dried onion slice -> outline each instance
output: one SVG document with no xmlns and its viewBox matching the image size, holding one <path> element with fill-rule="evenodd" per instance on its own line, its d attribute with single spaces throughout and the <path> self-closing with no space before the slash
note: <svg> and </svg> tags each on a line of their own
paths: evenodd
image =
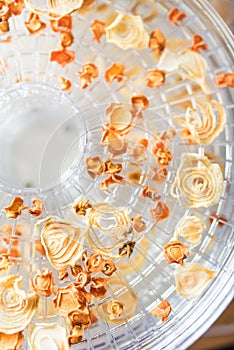
<svg viewBox="0 0 234 350">
<path fill-rule="evenodd" d="M 1 320 L 0 325 L 0 332 L 7 334 L 13 334 L 21 331 L 25 329 L 28 325 L 37 311 L 39 298 L 34 292 L 28 295 L 20 287 L 21 282 L 24 278 L 22 276 L 14 275 L 8 275 L 0 278 L 0 316 Z"/>
<path fill-rule="evenodd" d="M 212 271 L 206 268 L 201 265 L 191 264 L 185 264 L 177 268 L 174 275 L 176 283 L 176 289 L 178 294 L 183 297 L 191 299 L 199 296 L 216 273 L 215 271 Z"/>
<path fill-rule="evenodd" d="M 174 234 L 174 240 L 178 240 L 179 235 L 181 237 L 190 244 L 194 247 L 200 244 L 202 239 L 202 233 L 206 226 L 205 226 L 204 222 L 201 221 L 200 218 L 194 215 L 190 215 L 192 216 L 186 216 L 181 218 L 176 226 Z"/>
<path fill-rule="evenodd" d="M 81 258 L 83 249 L 83 243 L 85 234 L 85 230 L 75 226 L 71 224 L 71 222 L 64 220 L 60 218 L 51 216 L 45 219 L 40 220 L 36 223 L 35 228 L 34 235 L 37 236 L 38 235 L 39 227 L 42 223 L 43 225 L 40 233 L 41 237 L 41 242 L 46 252 L 47 257 L 53 267 L 58 270 L 62 270 L 68 266 L 73 266 Z"/>
<path fill-rule="evenodd" d="M 207 145 L 211 144 L 214 140 L 223 130 L 224 126 L 226 122 L 226 116 L 225 111 L 222 105 L 216 101 L 214 99 L 204 107 L 200 105 L 197 111 L 189 107 L 187 109 L 184 117 L 179 118 L 175 118 L 176 122 L 186 128 L 181 132 L 186 131 L 184 138 L 195 140 L 194 141 L 201 145 Z"/>
<path fill-rule="evenodd" d="M 211 163 L 207 157 L 194 153 L 182 154 L 181 163 L 177 171 L 176 177 L 170 191 L 172 196 L 176 198 L 184 197 L 185 201 L 189 203 L 188 207 L 193 208 L 205 207 L 209 207 L 218 203 L 223 192 L 224 187 L 223 180 L 223 176 L 222 171 L 219 165 L 215 163 Z"/>
<path fill-rule="evenodd" d="M 29 328 L 28 336 L 28 340 L 31 350 L 43 350 L 46 348 L 50 348 L 58 350 L 69 350 L 69 345 L 67 339 L 66 328 L 61 326 L 57 323 L 36 323 Z"/>
<path fill-rule="evenodd" d="M 112 23 L 109 24 L 106 28 L 106 40 L 108 43 L 112 43 L 125 50 L 132 48 L 140 50 L 148 47 L 149 40 L 149 36 L 147 32 L 144 27 L 144 24 L 141 16 L 128 15 L 120 11 L 115 17 Z"/>
</svg>

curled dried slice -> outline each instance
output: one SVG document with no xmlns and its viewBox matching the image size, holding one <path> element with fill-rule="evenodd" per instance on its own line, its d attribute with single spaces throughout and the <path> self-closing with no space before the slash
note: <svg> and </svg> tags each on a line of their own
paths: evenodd
<svg viewBox="0 0 234 350">
<path fill-rule="evenodd" d="M 34 290 L 39 296 L 45 296 L 47 297 L 53 294 L 54 290 L 54 280 L 52 272 L 47 268 L 44 268 L 40 273 L 40 271 L 32 278 L 31 279 L 31 283 Z"/>
<path fill-rule="evenodd" d="M 97 298 L 100 299 L 104 297 L 107 291 L 106 284 L 107 284 L 107 280 L 105 278 L 97 277 L 93 277 L 92 280 L 93 283 L 91 284 L 90 289 L 90 293 Z"/>
<path fill-rule="evenodd" d="M 171 313 L 171 307 L 170 303 L 166 300 L 161 300 L 161 301 L 150 313 L 154 316 L 160 318 L 162 318 L 162 322 L 166 322 L 170 313 Z"/>
<path fill-rule="evenodd" d="M 72 208 L 73 208 L 74 212 L 78 215 L 83 215 L 85 216 L 88 208 L 89 210 L 92 206 L 89 202 L 89 200 L 88 199 L 84 199 L 78 202 L 79 203 L 74 204 Z"/>
<path fill-rule="evenodd" d="M 157 189 L 154 187 L 150 186 L 146 186 L 142 191 L 142 197 L 145 198 L 149 198 L 153 200 L 153 201 L 157 201 L 161 198 L 160 197 L 158 194 L 158 189 Z"/>
<path fill-rule="evenodd" d="M 196 142 L 202 145 L 208 145 L 213 142 L 216 137 L 223 131 L 226 120 L 226 116 L 225 111 L 223 107 L 220 103 L 215 100 L 213 100 L 204 107 L 199 105 L 197 110 L 188 107 L 186 111 L 185 117 L 175 118 L 176 122 L 184 127 L 182 131 L 181 137 L 186 139 L 190 142 Z"/>
<path fill-rule="evenodd" d="M 164 248 L 164 256 L 167 261 L 169 264 L 174 263 L 180 264 L 182 265 L 185 259 L 188 257 L 189 253 L 189 248 L 181 242 L 179 241 L 170 241 Z"/>
<path fill-rule="evenodd" d="M 55 20 L 51 19 L 50 21 L 51 27 L 54 32 L 64 33 L 65 32 L 70 32 L 72 29 L 72 17 L 69 15 L 67 15 Z"/>
<path fill-rule="evenodd" d="M 32 209 L 31 207 L 28 211 L 31 215 L 35 216 L 39 216 L 42 213 L 43 209 L 43 205 L 42 201 L 38 199 L 34 199 L 32 202 Z"/>
<path fill-rule="evenodd" d="M 171 24 L 175 25 L 179 24 L 176 22 L 183 20 L 186 16 L 185 12 L 181 11 L 180 12 L 178 8 L 173 8 L 169 10 L 168 14 L 168 18 L 171 23 Z"/>
<path fill-rule="evenodd" d="M 85 230 L 78 227 L 76 227 L 69 222 L 64 220 L 57 217 L 50 217 L 38 221 L 35 226 L 35 230 L 34 235 L 37 235 L 39 230 L 40 225 L 44 225 L 43 226 L 40 232 L 41 236 L 41 242 L 44 248 L 45 248 L 46 254 L 51 264 L 55 269 L 60 270 L 66 268 L 67 266 L 71 266 L 75 265 L 77 261 L 81 258 L 83 249 L 83 245 Z"/>
<path fill-rule="evenodd" d="M 136 242 L 134 241 L 129 241 L 125 243 L 124 242 L 123 246 L 121 246 L 118 250 L 118 255 L 122 257 L 126 256 L 127 258 L 131 258 L 130 257 L 132 254 L 133 253 Z"/>
<path fill-rule="evenodd" d="M 81 325 L 83 328 L 87 328 L 91 326 L 91 323 L 89 309 L 86 305 L 82 305 L 76 310 L 71 311 L 68 315 L 68 318 L 72 326 L 77 326 Z"/>
<path fill-rule="evenodd" d="M 159 222 L 166 219 L 170 214 L 170 211 L 168 207 L 165 202 L 159 201 L 158 200 L 155 207 L 150 209 L 151 218 L 157 222 Z"/>
<path fill-rule="evenodd" d="M 120 11 L 115 17 L 112 23 L 109 24 L 106 28 L 106 40 L 108 43 L 112 43 L 125 50 L 133 48 L 140 50 L 148 47 L 149 40 L 149 36 L 146 30 L 145 30 L 143 21 L 141 16 L 135 16 L 126 14 Z"/>
<path fill-rule="evenodd" d="M 201 221 L 199 217 L 193 215 L 191 216 L 186 216 L 180 219 L 175 229 L 174 237 L 177 241 L 179 235 L 181 237 L 193 246 L 196 246 L 201 243 L 202 237 L 202 233 L 205 228 L 205 224 Z"/>
<path fill-rule="evenodd" d="M 104 265 L 102 271 L 105 275 L 109 277 L 113 275 L 112 274 L 116 271 L 116 267 L 113 261 L 111 260 L 104 260 Z"/>
<path fill-rule="evenodd" d="M 79 78 L 80 78 L 81 86 L 82 89 L 86 89 L 91 82 L 92 84 L 92 79 L 93 79 L 97 78 L 99 74 L 98 67 L 93 63 L 87 63 L 82 66 L 81 71 L 78 72 Z"/>
<path fill-rule="evenodd" d="M 70 89 L 72 85 L 70 80 L 65 78 L 66 77 L 62 77 L 62 76 L 58 78 L 58 80 L 60 83 L 60 87 L 62 91 L 66 91 Z"/>
<path fill-rule="evenodd" d="M 137 110 L 141 110 L 140 111 L 149 107 L 149 103 L 150 104 L 148 99 L 145 95 L 141 94 L 137 94 L 139 95 L 135 95 L 131 97 L 131 102 L 133 106 L 137 108 Z"/>
<path fill-rule="evenodd" d="M 69 16 L 65 16 L 68 14 L 80 8 L 85 0 L 68 0 L 60 2 L 60 1 L 48 0 L 50 1 L 32 0 L 24 0 L 25 5 L 31 9 L 32 11 L 53 19 L 56 18 L 60 19 Z"/>
<path fill-rule="evenodd" d="M 165 76 L 166 76 L 164 71 L 156 69 L 151 69 L 147 71 L 146 80 L 146 85 L 151 88 L 159 87 L 163 85 L 164 85 L 165 81 Z"/>
<path fill-rule="evenodd" d="M 69 345 L 67 339 L 66 332 L 66 328 L 61 326 L 57 323 L 35 323 L 29 327 L 28 336 L 28 340 L 31 350 L 45 350 L 45 346 L 50 346 L 48 347 L 54 350 L 69 350 Z"/>
<path fill-rule="evenodd" d="M 109 314 L 110 321 L 111 320 L 119 319 L 123 313 L 125 304 L 122 302 L 118 300 L 112 300 L 107 306 L 107 311 Z"/>
<path fill-rule="evenodd" d="M 161 31 L 157 29 L 153 31 L 152 31 L 150 35 L 149 46 L 151 48 L 157 53 L 155 54 L 160 54 L 164 50 L 166 45 L 166 41 L 165 37 Z"/>
<path fill-rule="evenodd" d="M 118 255 L 113 252 L 119 248 L 122 243 L 129 235 L 133 236 L 133 231 L 131 227 L 131 222 L 129 217 L 125 208 L 119 208 L 112 206 L 107 203 L 97 203 L 91 208 L 88 219 L 90 229 L 87 237 L 90 247 L 98 251 L 102 254 L 112 257 L 118 257 Z"/>
<path fill-rule="evenodd" d="M 174 182 L 171 188 L 171 195 L 176 198 L 183 197 L 189 205 L 187 206 L 191 208 L 208 207 L 214 205 L 219 202 L 221 196 L 224 188 L 222 171 L 219 165 L 215 163 L 211 163 L 207 157 L 194 153 L 182 154 L 181 163 L 177 171 L 177 174 Z"/>
<path fill-rule="evenodd" d="M 132 106 L 130 106 L 124 103 L 117 103 L 113 102 L 106 108 L 105 113 L 108 119 L 108 122 L 105 127 L 116 133 L 121 136 L 125 135 L 126 134 L 133 128 L 134 128 L 137 117 L 137 112 L 132 109 Z"/>
<path fill-rule="evenodd" d="M 9 334 L 0 333 L 0 349 L 3 350 L 16 350 L 20 349 L 24 341 L 24 336 L 22 332 L 17 332 L 19 333 Z"/>
<path fill-rule="evenodd" d="M 207 64 L 204 58 L 198 53 L 189 49 L 185 49 L 177 53 L 173 53 L 167 50 L 164 51 L 160 58 L 157 66 L 159 70 L 163 70 L 167 72 L 176 71 L 181 75 L 183 79 L 188 79 L 198 84 L 202 89 L 204 93 L 209 94 L 210 92 L 210 88 L 207 82 L 206 74 L 207 68 Z"/>
<path fill-rule="evenodd" d="M 37 311 L 39 298 L 35 293 L 28 294 L 27 296 L 24 290 L 20 288 L 23 277 L 15 275 L 8 275 L 8 276 L 0 278 L 0 316 L 1 320 L 0 325 L 0 332 L 7 334 L 13 334 L 21 331 L 25 329 L 28 325 Z"/>
<path fill-rule="evenodd" d="M 109 160 L 108 160 L 103 164 L 105 164 L 105 168 L 104 173 L 107 174 L 114 174 L 118 173 L 122 171 L 122 164 L 114 163 Z"/>
<path fill-rule="evenodd" d="M 61 32 L 60 39 L 60 43 L 61 47 L 65 48 L 70 46 L 72 45 L 74 41 L 74 37 L 72 33 L 70 32 L 63 32 L 62 34 Z"/>
<path fill-rule="evenodd" d="M 126 68 L 123 63 L 115 62 L 117 63 L 113 63 L 105 72 L 105 78 L 108 83 L 112 83 L 115 80 L 117 80 L 117 82 L 122 82 L 126 76 Z"/>
<path fill-rule="evenodd" d="M 74 61 L 75 57 L 75 51 L 71 50 L 67 50 L 66 48 L 62 48 L 60 51 L 60 49 L 55 51 L 51 51 L 50 54 L 50 61 L 55 61 L 59 64 L 64 67 L 65 65 L 69 64 Z"/>
<path fill-rule="evenodd" d="M 95 179 L 96 175 L 101 175 L 103 174 L 105 169 L 105 165 L 100 156 L 91 156 L 93 157 L 88 157 L 86 160 L 86 168 L 89 175 L 94 179 Z"/>
<path fill-rule="evenodd" d="M 207 285 L 217 272 L 213 271 L 206 268 L 201 265 L 191 264 L 185 264 L 176 269 L 174 274 L 176 283 L 176 289 L 178 294 L 183 297 L 191 299 L 199 296 L 203 292 Z"/>
<path fill-rule="evenodd" d="M 79 290 L 83 290 L 86 285 L 91 281 L 91 277 L 90 273 L 89 273 L 86 271 L 83 270 L 81 271 L 77 274 L 76 281 L 74 283 L 75 288 Z"/>
<path fill-rule="evenodd" d="M 152 175 L 151 180 L 157 184 L 163 184 L 161 183 L 165 182 L 168 172 L 167 172 L 166 168 L 162 168 L 158 169 L 157 168 L 153 168 L 152 171 Z"/>
<path fill-rule="evenodd" d="M 234 87 L 234 72 L 229 72 L 225 74 L 223 73 L 217 73 L 216 76 L 218 80 L 216 83 L 217 86 L 222 87 Z"/>
<path fill-rule="evenodd" d="M 30 34 L 35 34 L 45 29 L 46 28 L 46 24 L 40 20 L 39 16 L 37 14 L 33 13 L 31 13 L 29 18 L 27 22 L 25 22 L 25 25 L 28 30 Z"/>
<path fill-rule="evenodd" d="M 114 156 L 120 155 L 126 152 L 127 151 L 128 143 L 128 142 L 121 137 L 118 133 L 114 132 L 109 129 L 106 129 L 102 137 L 101 144 L 107 148 L 110 153 Z"/>
<path fill-rule="evenodd" d="M 92 253 L 89 258 L 88 257 L 85 261 L 85 265 L 88 272 L 101 272 L 104 267 L 104 259 L 103 259 L 101 254 L 97 253 Z"/>
<path fill-rule="evenodd" d="M 146 158 L 146 153 L 145 155 L 148 145 L 148 140 L 146 139 L 142 139 L 138 141 L 132 146 L 132 147 L 129 153 L 129 156 L 134 157 L 137 162 L 141 162 L 145 160 Z"/>
<path fill-rule="evenodd" d="M 115 174 L 111 174 L 110 176 L 105 179 L 101 184 L 100 182 L 100 188 L 102 191 L 106 191 L 110 186 L 116 184 L 120 184 L 125 185 L 125 181 L 123 177 L 119 175 Z"/>
<path fill-rule="evenodd" d="M 58 288 L 55 298 L 53 300 L 54 304 L 59 315 L 66 317 L 71 312 L 78 309 L 81 306 L 86 304 L 86 299 L 85 294 L 82 290 L 77 290 L 73 284 L 71 284 L 66 287 L 60 288 Z"/>
<path fill-rule="evenodd" d="M 16 218 L 20 215 L 21 215 L 23 210 L 27 209 L 29 207 L 22 205 L 24 204 L 24 200 L 20 197 L 14 197 L 10 205 L 4 208 L 6 212 L 6 217 L 9 218 Z"/>
<path fill-rule="evenodd" d="M 191 47 L 189 48 L 193 51 L 199 52 L 199 50 L 205 50 L 207 49 L 207 45 L 201 36 L 197 34 L 194 34 L 192 38 L 192 40 L 193 42 Z"/>
<path fill-rule="evenodd" d="M 99 43 L 101 42 L 100 40 L 103 35 L 105 35 L 106 31 L 106 26 L 105 22 L 98 20 L 94 20 L 91 25 L 90 28 L 93 33 L 93 39 Z"/>
</svg>

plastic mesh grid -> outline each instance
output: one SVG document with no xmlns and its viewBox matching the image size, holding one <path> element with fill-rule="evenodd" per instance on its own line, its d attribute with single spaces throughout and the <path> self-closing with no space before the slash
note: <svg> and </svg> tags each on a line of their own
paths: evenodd
<svg viewBox="0 0 234 350">
<path fill-rule="evenodd" d="M 132 258 L 128 262 L 129 274 L 125 275 L 124 270 L 118 269 L 116 277 L 120 285 L 115 292 L 110 284 L 110 293 L 106 299 L 134 292 L 137 296 L 136 313 L 129 319 L 126 314 L 124 322 L 117 326 L 109 323 L 103 310 L 103 300 L 94 304 L 91 309 L 95 309 L 99 317 L 98 324 L 93 325 L 91 329 L 85 331 L 85 338 L 81 344 L 74 346 L 78 349 L 137 349 L 142 348 L 154 340 L 158 348 L 169 348 L 173 341 L 178 349 L 182 332 L 184 339 L 192 333 L 192 325 L 200 315 L 200 310 L 210 307 L 210 299 L 225 287 L 233 269 L 232 259 L 234 210 L 232 172 L 232 158 L 234 126 L 233 119 L 233 97 L 230 91 L 217 89 L 212 83 L 216 72 L 233 70 L 225 47 L 209 21 L 198 14 L 197 7 L 200 3 L 185 1 L 160 1 L 155 5 L 159 15 L 145 26 L 149 30 L 156 27 L 160 28 L 168 39 L 180 38 L 189 40 L 194 32 L 201 34 L 209 48 L 203 54 L 208 63 L 208 77 L 212 90 L 212 98 L 225 104 L 228 120 L 224 132 L 207 148 L 186 145 L 180 141 L 173 152 L 174 164 L 162 189 L 163 198 L 171 209 L 171 216 L 167 221 L 150 228 L 145 238 L 137 244 Z M 76 43 L 74 49 L 78 53 L 76 61 L 65 69 L 49 61 L 49 52 L 57 46 L 58 37 L 48 32 L 42 36 L 28 36 L 24 28 L 22 18 L 15 17 L 12 22 L 11 42 L 1 43 L 0 57 L 0 94 L 4 94 L 5 88 L 19 81 L 25 82 L 30 81 L 43 83 L 55 87 L 59 87 L 58 76 L 65 76 L 72 80 L 73 84 L 68 96 L 72 102 L 81 112 L 86 122 L 86 136 L 88 141 L 85 156 L 92 154 L 96 148 L 101 134 L 100 127 L 105 106 L 112 101 L 123 101 L 133 94 L 142 91 L 149 98 L 151 108 L 142 125 L 145 133 L 151 131 L 151 117 L 154 116 L 154 121 L 159 131 L 163 131 L 164 125 L 173 125 L 172 116 L 182 116 L 187 105 L 195 107 L 204 95 L 195 84 L 188 81 L 178 81 L 174 73 L 168 74 L 168 83 L 156 91 L 142 86 L 145 73 L 148 68 L 152 68 L 155 64 L 149 56 L 135 51 L 124 52 L 111 45 L 90 45 L 91 35 L 89 27 L 93 19 L 94 10 L 85 15 L 79 15 L 79 20 L 75 22 Z M 189 257 L 189 262 L 199 263 L 219 272 L 200 298 L 193 301 L 179 298 L 176 292 L 172 266 L 165 264 L 161 254 L 163 247 L 171 238 L 175 225 L 185 212 L 169 194 L 181 153 L 197 151 L 201 154 L 211 152 L 221 157 L 225 171 L 225 191 L 215 211 L 225 215 L 228 219 L 221 228 L 216 218 L 203 234 L 202 244 L 194 248 Z M 118 187 L 102 195 L 98 183 L 91 184 L 88 177 L 85 173 L 83 164 L 62 183 L 51 191 L 23 190 L 26 205 L 30 202 L 32 197 L 40 197 L 43 201 L 47 215 L 67 216 L 67 209 L 76 198 L 89 197 L 114 201 L 117 205 L 134 207 L 140 192 L 139 188 L 130 186 L 129 197 L 124 198 L 119 194 L 122 188 Z M 128 67 L 138 67 L 140 74 L 121 85 L 108 85 L 102 77 L 95 82 L 86 91 L 81 91 L 75 73 L 80 70 L 82 64 L 88 61 L 96 62 L 99 67 L 103 67 L 100 75 L 114 61 L 120 61 Z M 25 218 L 25 222 L 30 225 L 28 237 L 20 239 L 21 248 L 27 255 L 15 264 L 15 273 L 22 273 L 26 263 L 30 262 L 29 271 L 32 272 L 38 266 L 47 265 L 46 261 L 32 260 L 32 235 L 34 219 Z M 172 315 L 165 325 L 148 313 L 159 299 L 169 299 L 172 306 Z M 187 18 L 177 27 L 170 26 L 165 20 L 168 9 L 175 5 L 187 13 Z M 1 207 L 8 205 L 17 192 L 13 189 L 9 192 L 1 184 Z M 118 1 L 118 4 L 110 4 L 116 9 L 124 10 L 134 7 L 135 2 Z M 1 211 L 0 224 L 11 224 L 14 232 L 18 223 L 22 223 L 22 219 L 13 221 L 6 220 L 4 211 Z M 193 212 L 208 219 L 213 208 L 205 209 L 197 209 Z M 11 246 L 15 239 L 19 240 L 19 236 L 11 235 Z M 44 313 L 48 316 L 48 305 L 45 305 Z M 107 15 L 99 12 L 98 19 Z M 184 332 L 186 321 L 189 331 Z M 149 220 L 142 210 L 144 220 Z M 31 239 L 31 249 L 28 249 L 28 243 Z M 29 17 L 26 11 L 25 18 Z M 26 342 L 23 348 L 27 349 Z"/>
</svg>

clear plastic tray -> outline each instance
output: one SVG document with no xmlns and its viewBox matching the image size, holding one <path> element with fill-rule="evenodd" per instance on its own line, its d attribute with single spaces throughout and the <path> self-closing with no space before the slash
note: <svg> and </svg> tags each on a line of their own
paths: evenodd
<svg viewBox="0 0 234 350">
<path fill-rule="evenodd" d="M 11 18 L 11 32 L 0 36 L 0 154 L 0 194 L 1 212 L 0 225 L 9 224 L 16 228 L 17 224 L 28 225 L 28 235 L 20 238 L 20 246 L 25 256 L 15 261 L 14 272 L 26 275 L 39 267 L 48 266 L 48 262 L 44 259 L 32 256 L 34 218 L 26 215 L 15 220 L 6 219 L 4 209 L 15 195 L 23 196 L 26 205 L 30 205 L 32 198 L 41 198 L 44 205 L 44 216 L 53 215 L 74 219 L 70 211 L 73 201 L 88 197 L 91 202 L 106 202 L 121 207 L 127 207 L 130 218 L 139 212 L 147 224 L 145 237 L 139 239 L 131 259 L 124 261 L 126 267 L 117 271 L 116 281 L 110 285 L 110 295 L 128 300 L 137 300 L 134 312 L 127 314 L 123 322 L 117 326 L 107 321 L 102 304 L 105 300 L 92 306 L 100 320 L 85 332 L 84 340 L 74 349 L 185 349 L 204 333 L 226 307 L 233 297 L 233 259 L 234 225 L 233 196 L 234 192 L 233 177 L 234 98 L 232 89 L 220 89 L 213 84 L 216 72 L 233 70 L 233 35 L 206 0 L 164 1 L 145 0 L 137 9 L 141 14 L 149 14 L 154 7 L 157 15 L 145 24 L 148 31 L 159 28 L 169 40 L 182 39 L 186 48 L 194 33 L 201 34 L 209 48 L 202 53 L 208 64 L 208 81 L 211 87 L 211 97 L 224 104 L 228 120 L 224 132 L 208 147 L 186 145 L 176 136 L 172 151 L 174 158 L 166 181 L 160 188 L 161 197 L 169 207 L 171 214 L 169 218 L 156 226 L 151 223 L 148 209 L 149 203 L 141 199 L 141 191 L 147 181 L 152 165 L 150 161 L 136 165 L 140 167 L 142 176 L 146 181 L 140 186 L 135 186 L 129 181 L 126 186 L 116 186 L 105 192 L 101 191 L 99 179 L 92 181 L 85 170 L 85 159 L 92 155 L 100 155 L 107 158 L 109 153 L 100 145 L 105 108 L 110 102 L 127 101 L 133 93 L 143 93 L 149 98 L 150 108 L 144 112 L 144 117 L 136 129 L 136 134 L 147 137 L 157 132 L 161 132 L 172 126 L 176 128 L 172 117 L 183 114 L 187 105 L 194 106 L 204 99 L 204 93 L 188 80 L 178 82 L 175 73 L 169 73 L 167 83 L 158 89 L 145 88 L 144 79 L 147 70 L 157 65 L 148 51 L 122 50 L 103 41 L 100 45 L 92 41 L 92 34 L 89 28 L 94 19 L 104 20 L 108 12 L 99 9 L 102 2 L 109 6 L 109 11 L 118 10 L 129 12 L 137 1 L 99 1 L 85 13 L 73 13 L 75 41 L 72 48 L 76 53 L 76 60 L 63 68 L 49 59 L 50 51 L 57 47 L 58 35 L 50 30 L 48 24 L 46 30 L 38 35 L 29 35 L 23 23 L 29 16 L 27 9 L 21 16 Z M 173 276 L 174 267 L 166 264 L 161 254 L 163 247 L 171 238 L 177 222 L 188 210 L 179 206 L 177 201 L 170 196 L 170 188 L 183 152 L 192 152 L 216 154 L 223 166 L 225 191 L 218 205 L 212 208 L 192 210 L 207 221 L 213 210 L 229 219 L 220 226 L 216 218 L 205 230 L 201 244 L 192 250 L 187 261 L 201 264 L 218 273 L 198 299 L 190 300 L 178 297 Z M 128 70 L 135 69 L 139 73 L 124 83 L 108 84 L 103 77 L 106 68 L 118 61 L 124 63 Z M 85 91 L 80 88 L 77 73 L 85 62 L 94 62 L 99 68 L 99 77 Z M 148 313 L 159 299 L 167 299 L 171 302 L 172 312 L 166 324 Z M 173 26 L 166 20 L 168 9 L 178 7 L 188 15 L 178 26 Z M 61 92 L 58 79 L 61 75 L 71 80 L 73 87 L 66 93 Z M 120 160 L 126 175 L 132 159 L 127 153 Z M 51 321 L 58 319 L 48 315 L 49 305 L 42 313 Z M 29 349 L 26 340 L 22 349 Z"/>
</svg>

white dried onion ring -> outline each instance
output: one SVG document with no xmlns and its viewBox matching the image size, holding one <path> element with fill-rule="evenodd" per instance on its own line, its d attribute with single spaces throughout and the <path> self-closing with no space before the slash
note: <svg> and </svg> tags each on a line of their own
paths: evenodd
<svg viewBox="0 0 234 350">
<path fill-rule="evenodd" d="M 170 192 L 173 197 L 178 199 L 182 197 L 189 203 L 188 207 L 193 208 L 205 207 L 209 207 L 218 203 L 223 192 L 224 187 L 223 180 L 223 176 L 222 171 L 219 165 L 211 163 L 207 157 L 194 153 L 190 153 L 186 154 L 182 154 L 181 163 L 177 171 L 177 174 L 174 182 L 172 185 Z"/>
</svg>

